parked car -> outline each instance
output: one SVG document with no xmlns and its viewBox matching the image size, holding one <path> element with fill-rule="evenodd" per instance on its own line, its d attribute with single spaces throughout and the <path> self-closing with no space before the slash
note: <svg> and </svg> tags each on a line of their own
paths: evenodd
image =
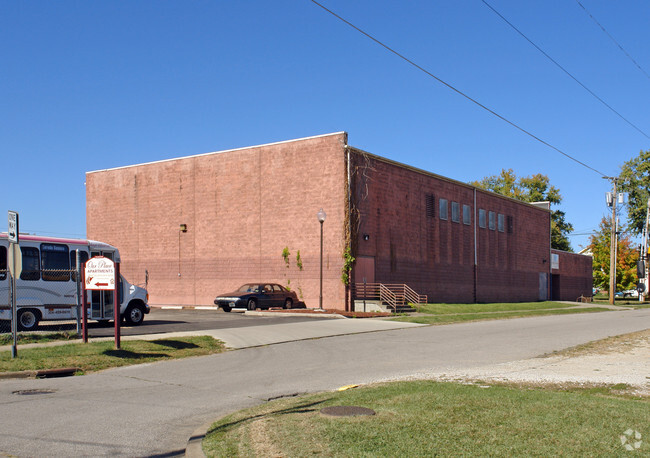
<svg viewBox="0 0 650 458">
<path fill-rule="evenodd" d="M 296 293 L 287 289 L 281 285 L 273 283 L 249 283 L 243 285 L 235 291 L 217 296 L 214 301 L 215 305 L 221 307 L 225 312 L 229 312 L 234 308 L 252 310 L 259 308 L 281 307 L 285 309 L 293 308 L 295 304 L 299 303 Z"/>
<path fill-rule="evenodd" d="M 627 298 L 629 297 L 634 298 L 638 298 L 639 294 L 637 290 L 633 289 L 629 290 L 625 290 L 620 292 L 616 292 L 615 294 L 615 298 Z"/>
</svg>

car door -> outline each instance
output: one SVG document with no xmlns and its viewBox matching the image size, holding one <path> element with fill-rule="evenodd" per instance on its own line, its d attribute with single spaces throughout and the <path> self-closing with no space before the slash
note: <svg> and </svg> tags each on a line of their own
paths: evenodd
<svg viewBox="0 0 650 458">
<path fill-rule="evenodd" d="M 271 284 L 264 284 L 261 288 L 260 295 L 260 301 L 259 306 L 262 308 L 269 308 L 274 306 L 274 302 L 273 288 Z"/>
<path fill-rule="evenodd" d="M 273 287 L 274 303 L 276 307 L 282 307 L 284 304 L 284 302 L 286 294 L 282 287 L 278 284 L 274 284 Z"/>
</svg>

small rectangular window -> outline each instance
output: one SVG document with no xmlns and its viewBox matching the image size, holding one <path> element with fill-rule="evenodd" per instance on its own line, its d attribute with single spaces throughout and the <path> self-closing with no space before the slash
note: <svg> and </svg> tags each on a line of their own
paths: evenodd
<svg viewBox="0 0 650 458">
<path fill-rule="evenodd" d="M 76 250 L 70 250 L 70 268 L 73 270 L 71 279 L 76 282 Z M 79 249 L 80 268 L 82 269 L 84 268 L 84 264 L 89 258 L 88 252 Z"/>
<path fill-rule="evenodd" d="M 435 215 L 435 198 L 433 194 L 426 194 L 426 216 L 429 218 L 433 218 Z"/>
<path fill-rule="evenodd" d="M 20 277 L 21 280 L 34 281 L 38 281 L 40 278 L 40 268 L 39 251 L 37 248 L 29 247 L 21 247 L 22 261 L 22 271 Z"/>
<path fill-rule="evenodd" d="M 479 220 L 479 227 L 484 228 L 488 227 L 487 226 L 486 217 L 486 211 L 483 209 L 479 209 L 479 216 L 478 214 Z"/>
<path fill-rule="evenodd" d="M 460 204 L 457 202 L 453 202 L 452 200 L 451 207 L 451 213 L 452 221 L 457 223 L 460 222 Z"/>
<path fill-rule="evenodd" d="M 496 230 L 496 213 L 491 211 L 489 213 L 489 229 L 492 230 Z"/>
<path fill-rule="evenodd" d="M 2 246 L 0 248 L 0 280 L 5 280 L 7 277 L 7 271 L 8 267 L 7 260 L 7 251 L 6 247 Z"/>
<path fill-rule="evenodd" d="M 505 216 L 502 214 L 498 214 L 498 231 L 501 232 L 505 232 Z"/>
<path fill-rule="evenodd" d="M 42 279 L 45 281 L 70 281 L 70 267 L 69 250 L 67 245 L 59 244 L 44 243 L 40 245 L 41 255 L 41 261 Z"/>
<path fill-rule="evenodd" d="M 471 225 L 471 207 L 468 205 L 463 205 L 463 223 L 466 225 Z"/>
<path fill-rule="evenodd" d="M 514 224 L 513 217 L 511 216 L 507 216 L 507 233 L 512 234 L 514 230 Z"/>
<path fill-rule="evenodd" d="M 449 219 L 448 218 L 448 201 L 445 199 L 440 199 L 439 202 L 439 213 L 440 219 L 445 220 Z"/>
</svg>

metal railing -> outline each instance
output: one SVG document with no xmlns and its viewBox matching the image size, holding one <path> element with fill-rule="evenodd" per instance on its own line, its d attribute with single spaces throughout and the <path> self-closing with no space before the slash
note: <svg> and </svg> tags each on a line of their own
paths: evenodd
<svg viewBox="0 0 650 458">
<path fill-rule="evenodd" d="M 421 295 L 416 292 L 406 284 L 361 283 L 356 283 L 352 285 L 352 291 L 354 299 L 360 299 L 377 300 L 384 303 L 395 311 L 400 307 L 408 306 L 408 304 L 417 304 L 419 305 L 426 304 L 428 299 L 426 295 Z"/>
</svg>

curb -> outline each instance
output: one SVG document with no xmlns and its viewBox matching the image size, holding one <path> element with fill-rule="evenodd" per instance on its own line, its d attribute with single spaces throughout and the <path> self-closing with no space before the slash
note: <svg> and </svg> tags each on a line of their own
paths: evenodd
<svg viewBox="0 0 650 458">
<path fill-rule="evenodd" d="M 0 373 L 0 380 L 12 379 L 45 378 L 65 377 L 74 375 L 76 372 L 80 372 L 81 368 L 71 368 L 48 369 L 44 370 L 31 370 L 12 372 L 6 372 Z"/>
<path fill-rule="evenodd" d="M 202 425 L 195 430 L 192 434 L 187 443 L 185 451 L 185 457 L 190 458 L 205 458 L 205 455 L 202 449 L 202 441 L 207 433 L 210 427 L 216 420 L 212 420 Z"/>
</svg>

